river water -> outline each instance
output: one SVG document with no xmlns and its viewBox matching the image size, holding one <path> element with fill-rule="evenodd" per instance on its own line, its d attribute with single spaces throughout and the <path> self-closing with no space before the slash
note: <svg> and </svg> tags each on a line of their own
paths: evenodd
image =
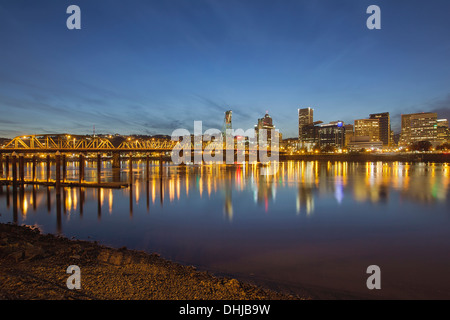
<svg viewBox="0 0 450 320">
<path fill-rule="evenodd" d="M 12 187 L 0 187 L 0 221 L 39 226 L 43 233 L 60 234 L 78 239 L 95 240 L 102 244 L 159 253 L 162 257 L 221 275 L 231 276 L 275 289 L 321 299 L 381 298 L 386 299 L 450 299 L 450 165 L 444 164 L 385 162 L 340 162 L 292 161 L 280 162 L 269 168 L 251 164 L 186 166 L 177 166 L 166 163 L 161 170 L 158 161 L 151 162 L 149 180 L 146 181 L 145 160 L 133 162 L 133 187 L 120 189 L 64 188 L 58 201 L 53 187 L 27 185 L 22 191 L 13 192 Z M 103 162 L 102 181 L 128 181 L 129 172 L 125 161 L 121 170 L 112 170 L 110 161 Z M 372 265 L 379 266 L 381 289 L 367 289 L 367 268 Z M 67 180 L 78 181 L 77 162 L 68 162 Z M 96 181 L 96 164 L 88 162 L 85 177 L 87 181 Z M 37 169 L 37 180 L 44 180 L 46 167 L 42 162 Z M 27 178 L 31 178 L 31 163 L 26 169 Z"/>
</svg>

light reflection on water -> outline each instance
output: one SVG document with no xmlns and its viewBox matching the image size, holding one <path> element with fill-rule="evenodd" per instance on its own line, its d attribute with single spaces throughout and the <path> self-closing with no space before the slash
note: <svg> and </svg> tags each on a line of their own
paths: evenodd
<svg viewBox="0 0 450 320">
<path fill-rule="evenodd" d="M 261 175 L 267 168 L 252 164 L 228 165 L 180 166 L 165 165 L 161 169 L 157 161 L 151 163 L 148 182 L 146 176 L 145 161 L 136 160 L 133 165 L 133 187 L 120 189 L 64 188 L 59 199 L 51 186 L 28 186 L 13 193 L 12 187 L 2 186 L 0 197 L 0 221 L 41 226 L 43 232 L 58 233 L 82 239 L 98 240 L 102 243 L 157 252 L 170 259 L 260 282 L 265 282 L 295 291 L 297 287 L 306 287 L 319 297 L 328 289 L 367 296 L 405 298 L 450 298 L 450 284 L 448 272 L 450 265 L 450 220 L 448 192 L 450 180 L 450 167 L 446 164 L 383 162 L 354 163 L 348 162 L 289 161 L 277 163 L 273 175 Z M 378 264 L 384 270 L 383 291 L 370 293 L 365 286 L 365 268 L 371 264 Z M 129 172 L 125 162 L 121 170 L 112 170 L 110 162 L 103 162 L 102 182 L 127 181 Z M 85 181 L 97 181 L 97 168 L 95 162 L 87 162 Z M 77 162 L 68 162 L 66 181 L 78 181 Z M 46 180 L 46 164 L 38 164 L 37 180 Z M 31 179 L 31 163 L 26 168 L 26 179 Z"/>
</svg>

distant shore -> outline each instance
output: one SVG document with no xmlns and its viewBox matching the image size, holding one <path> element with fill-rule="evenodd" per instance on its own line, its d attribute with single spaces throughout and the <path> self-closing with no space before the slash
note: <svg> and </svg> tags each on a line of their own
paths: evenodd
<svg viewBox="0 0 450 320">
<path fill-rule="evenodd" d="M 296 300 L 301 298 L 263 288 L 231 278 L 215 276 L 207 272 L 197 270 L 192 266 L 186 266 L 163 259 L 157 255 L 124 248 L 116 249 L 100 245 L 95 242 L 73 240 L 49 234 L 41 234 L 38 229 L 10 224 L 0 224 L 0 300 L 160 300 Z M 81 271 L 81 289 L 68 290 L 66 283 L 70 275 L 65 272 L 70 265 L 78 265 Z"/>
<path fill-rule="evenodd" d="M 446 154 L 442 153 L 394 153 L 390 154 L 376 153 L 369 153 L 365 154 L 359 153 L 354 154 L 310 154 L 288 155 L 284 155 L 280 156 L 280 161 L 296 160 L 301 161 L 336 161 L 359 162 L 376 162 L 380 161 L 393 162 L 423 162 L 446 163 L 450 163 L 450 153 Z"/>
</svg>

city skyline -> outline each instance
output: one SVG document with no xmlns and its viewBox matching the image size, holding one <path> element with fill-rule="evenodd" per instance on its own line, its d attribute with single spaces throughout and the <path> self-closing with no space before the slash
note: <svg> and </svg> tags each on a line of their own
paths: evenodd
<svg viewBox="0 0 450 320">
<path fill-rule="evenodd" d="M 0 39 L 5 45 L 0 53 L 0 137 L 12 138 L 19 135 L 69 132 L 75 134 L 91 134 L 94 126 L 99 133 L 139 134 L 169 134 L 176 128 L 191 128 L 196 120 L 204 120 L 205 127 L 222 128 L 224 111 L 233 110 L 234 128 L 252 128 L 267 110 L 285 138 L 298 136 L 297 109 L 310 106 L 315 108 L 315 118 L 327 122 L 341 120 L 347 124 L 375 113 L 390 112 L 392 128 L 398 134 L 401 128 L 401 115 L 419 112 L 436 112 L 439 118 L 450 119 L 449 64 L 450 43 L 445 31 L 450 29 L 446 14 L 450 8 L 446 1 L 438 1 L 431 7 L 414 0 L 406 5 L 378 0 L 382 15 L 382 30 L 368 30 L 365 24 L 368 1 L 343 1 L 338 4 L 331 1 L 284 1 L 280 3 L 267 1 L 174 1 L 169 3 L 161 1 L 117 3 L 77 1 L 82 13 L 82 30 L 68 30 L 65 24 L 67 3 L 48 1 L 33 3 L 22 1 L 8 1 L 0 5 Z"/>
</svg>

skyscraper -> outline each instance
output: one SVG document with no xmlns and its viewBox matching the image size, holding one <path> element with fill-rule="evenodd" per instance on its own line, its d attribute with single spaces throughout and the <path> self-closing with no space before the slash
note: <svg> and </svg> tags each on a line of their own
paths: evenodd
<svg viewBox="0 0 450 320">
<path fill-rule="evenodd" d="M 298 121 L 299 139 L 299 143 L 300 147 L 304 147 L 303 127 L 313 124 L 313 109 L 308 107 L 309 108 L 306 108 L 298 109 Z"/>
<path fill-rule="evenodd" d="M 385 113 L 370 114 L 370 119 L 378 119 L 379 121 L 379 140 L 382 141 L 384 147 L 392 145 L 391 144 L 391 128 L 390 117 L 389 112 L 383 112 Z"/>
<path fill-rule="evenodd" d="M 233 129 L 232 128 L 232 112 L 233 111 L 229 110 L 225 112 L 224 121 L 222 131 L 223 135 L 226 136 L 227 130 Z"/>
<path fill-rule="evenodd" d="M 264 129 L 267 135 L 267 143 L 271 143 L 272 137 L 272 130 L 275 130 L 275 126 L 273 125 L 273 121 L 271 117 L 270 117 L 268 113 L 266 113 L 264 117 L 259 119 L 257 124 L 255 127 L 256 138 L 259 143 L 259 135 L 262 129 Z M 279 132 L 275 132 L 278 136 L 279 139 Z"/>
</svg>

